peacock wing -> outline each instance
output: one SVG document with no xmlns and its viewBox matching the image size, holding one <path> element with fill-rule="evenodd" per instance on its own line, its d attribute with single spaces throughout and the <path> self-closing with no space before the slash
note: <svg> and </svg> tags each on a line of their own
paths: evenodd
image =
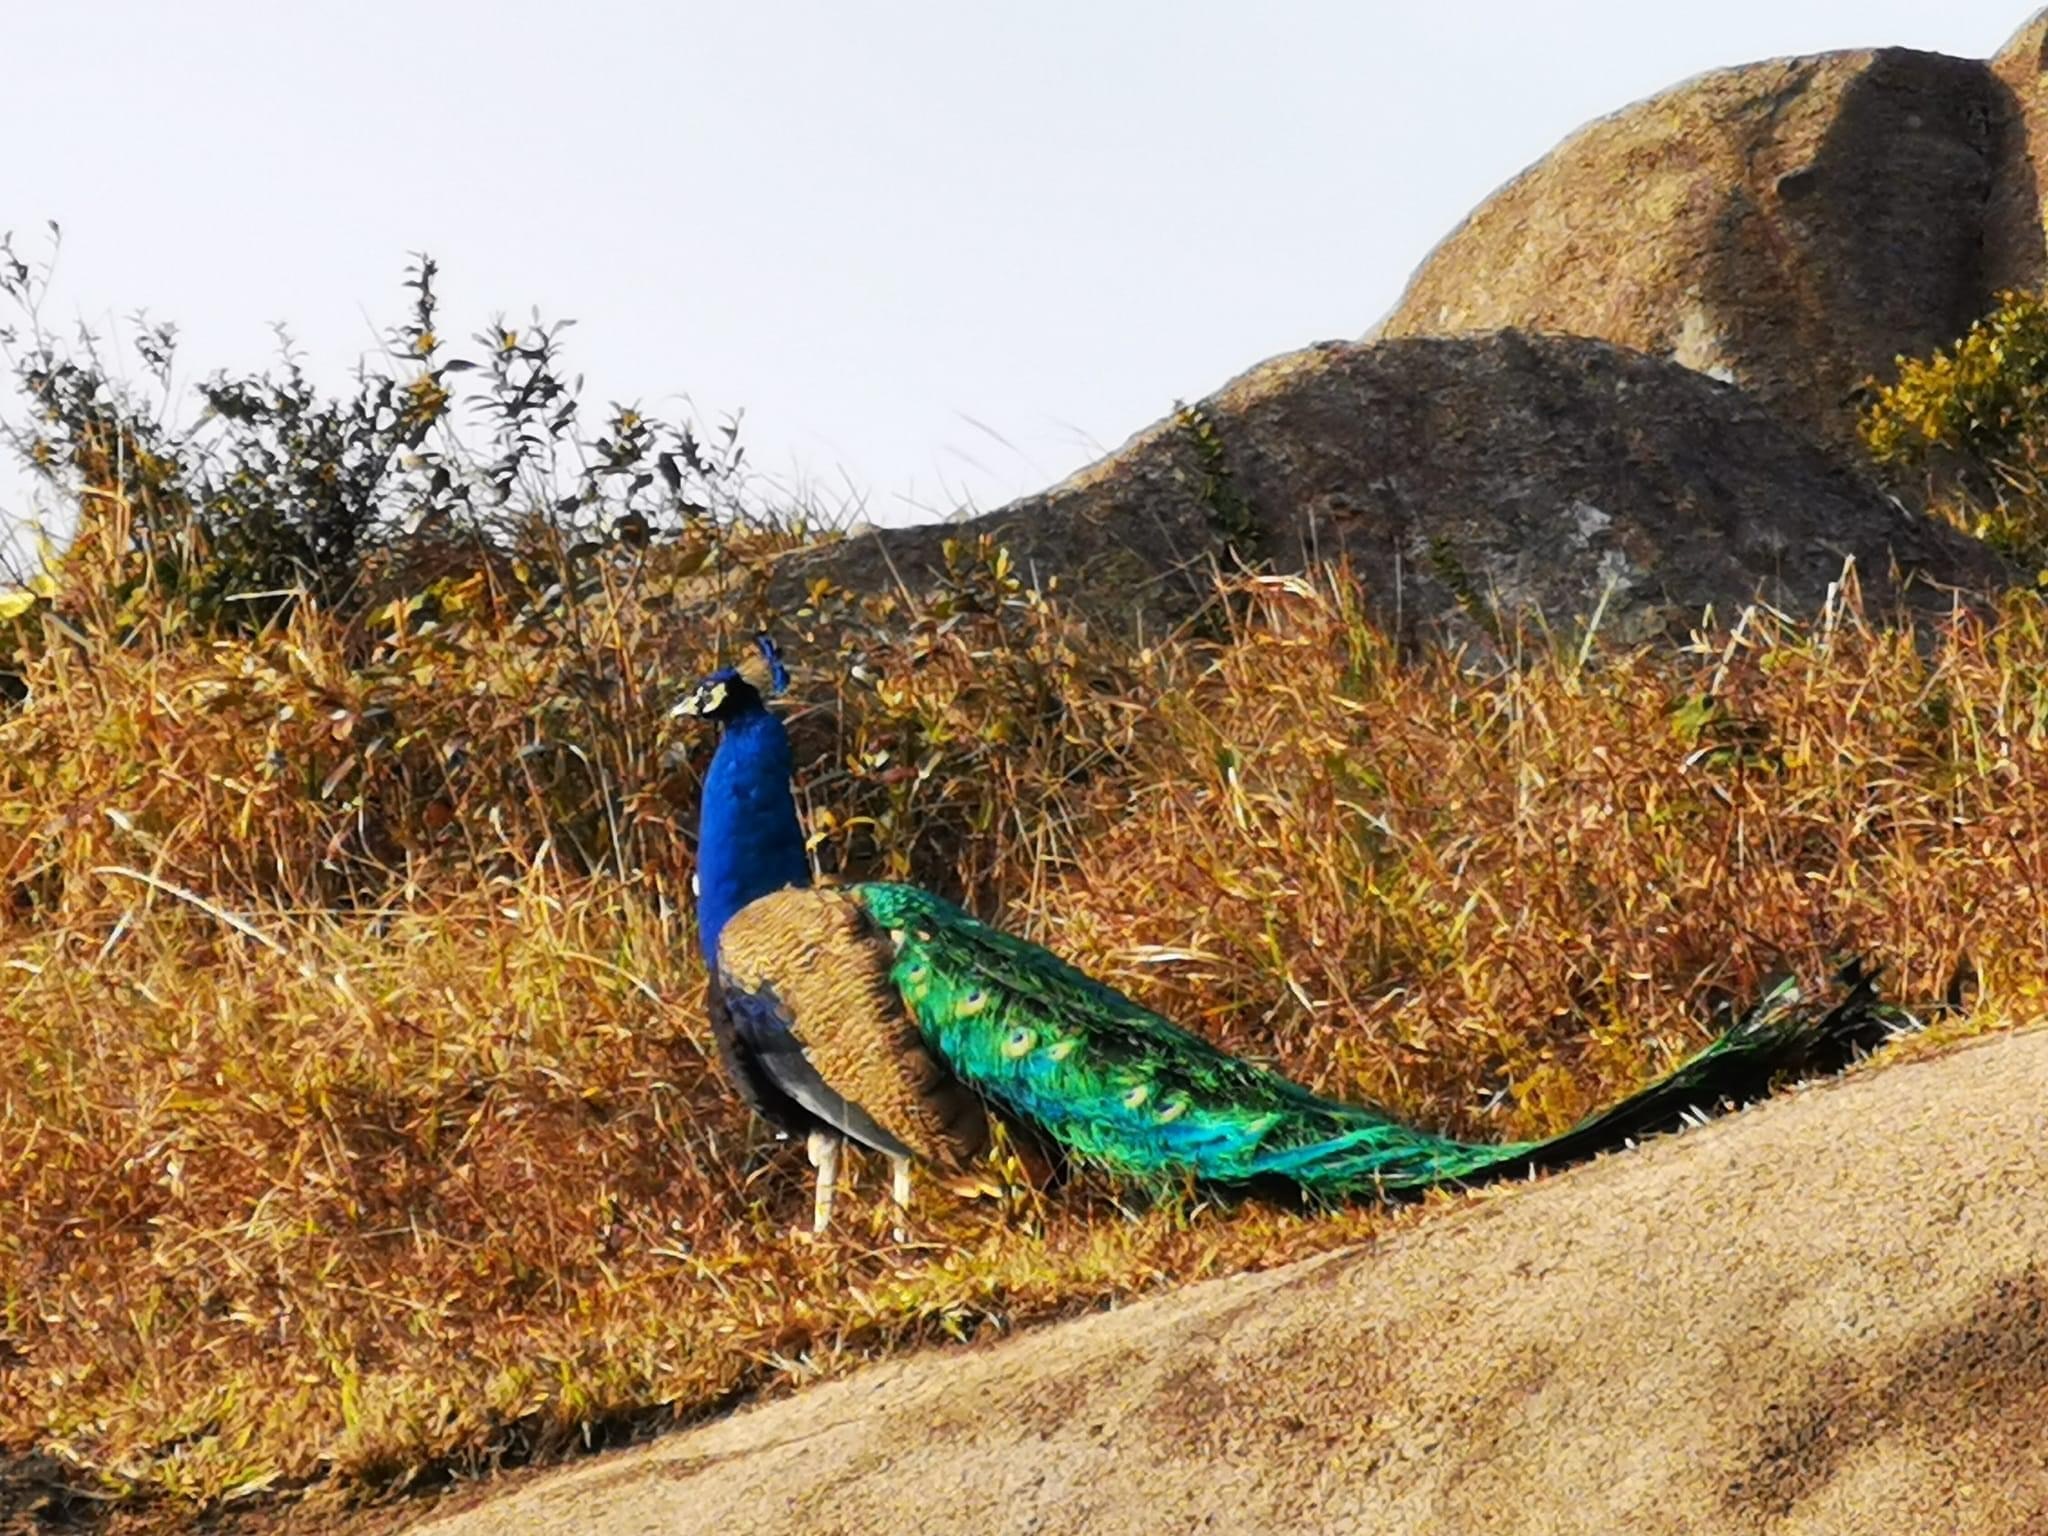
<svg viewBox="0 0 2048 1536">
<path fill-rule="evenodd" d="M 930 1051 L 889 978 L 895 954 L 886 936 L 847 890 L 790 888 L 756 899 L 731 918 L 719 937 L 717 986 L 735 1037 L 752 1067 L 821 1121 L 864 1145 L 895 1154 L 914 1154 L 943 1167 L 959 1168 L 982 1148 L 988 1132 L 980 1103 Z"/>
<path fill-rule="evenodd" d="M 854 888 L 871 917 L 886 931 L 895 957 L 892 978 L 932 1047 L 959 1078 L 1083 1157 L 1140 1175 L 1193 1167 L 1212 1177 L 1242 1176 L 1278 1142 L 1317 1138 L 1356 1128 L 1358 1113 L 1319 1098 L 1285 1078 L 1220 1050 L 1059 959 L 1044 948 L 991 927 L 917 886 L 870 884 Z"/>
</svg>

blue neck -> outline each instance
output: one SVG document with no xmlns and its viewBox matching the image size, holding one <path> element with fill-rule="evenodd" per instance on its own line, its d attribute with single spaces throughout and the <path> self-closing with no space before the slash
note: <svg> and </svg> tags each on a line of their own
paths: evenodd
<svg viewBox="0 0 2048 1536">
<path fill-rule="evenodd" d="M 699 828 L 697 909 L 703 955 L 714 970 L 718 938 L 729 919 L 752 900 L 776 890 L 810 884 L 810 868 L 791 792 L 793 762 L 786 732 L 778 719 L 758 704 L 728 721 L 703 785 Z"/>
</svg>

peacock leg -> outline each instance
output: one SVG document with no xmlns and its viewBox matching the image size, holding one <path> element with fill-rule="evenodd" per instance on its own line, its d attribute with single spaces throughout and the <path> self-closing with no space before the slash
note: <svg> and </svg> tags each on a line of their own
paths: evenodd
<svg viewBox="0 0 2048 1536">
<path fill-rule="evenodd" d="M 816 1172 L 813 1224 L 814 1234 L 823 1234 L 828 1230 L 834 1203 L 838 1166 L 843 1139 L 835 1132 L 819 1129 L 810 1132 L 807 1144 L 808 1157 Z"/>
<path fill-rule="evenodd" d="M 892 1175 L 892 1195 L 898 1211 L 898 1220 L 893 1229 L 893 1239 L 898 1242 L 906 1241 L 907 1234 L 906 1227 L 911 1195 L 911 1161 L 910 1157 L 891 1155 L 890 1160 Z"/>
</svg>

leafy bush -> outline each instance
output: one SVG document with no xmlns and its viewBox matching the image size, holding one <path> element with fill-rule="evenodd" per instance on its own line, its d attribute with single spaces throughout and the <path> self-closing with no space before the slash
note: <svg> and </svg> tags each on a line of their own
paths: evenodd
<svg viewBox="0 0 2048 1536">
<path fill-rule="evenodd" d="M 33 268 L 0 239 L 0 290 L 20 315 L 0 341 L 29 410 L 4 430 L 28 463 L 77 508 L 78 527 L 60 601 L 71 610 L 130 624 L 152 603 L 167 602 L 208 629 L 255 631 L 305 598 L 347 616 L 418 589 L 411 573 L 489 570 L 495 586 L 525 598 L 588 586 L 605 556 L 672 551 L 684 567 L 701 568 L 729 536 L 808 528 L 808 513 L 771 510 L 750 496 L 736 417 L 706 435 L 688 420 L 664 420 L 617 403 L 593 426 L 562 362 L 562 335 L 571 322 L 493 320 L 458 356 L 440 334 L 435 262 L 423 255 L 409 268 L 410 314 L 387 332 L 382 355 L 360 364 L 352 389 L 331 397 L 312 382 L 284 332 L 276 371 L 215 376 L 196 387 L 202 410 L 189 424 L 175 420 L 176 327 L 142 324 L 134 342 L 148 389 L 123 383 L 89 332 L 67 347 L 41 321 L 51 268 Z"/>
<path fill-rule="evenodd" d="M 1899 358 L 1896 382 L 1875 388 L 1858 424 L 1865 444 L 1879 464 L 1927 472 L 1938 488 L 1933 505 L 1954 523 L 2017 559 L 2036 565 L 2048 563 L 2048 355 L 2048 301 L 2037 295 L 2009 291 L 1999 296 L 1998 306 L 1952 345 L 1922 359 Z"/>
<path fill-rule="evenodd" d="M 1999 295 L 1998 308 L 1972 325 L 1962 339 L 1924 359 L 1899 359 L 1899 380 L 1881 389 L 1863 417 L 1864 440 L 1880 459 L 1922 463 L 1934 448 L 1959 453 L 1987 465 L 2028 461 L 2040 454 L 2048 421 L 2048 304 L 2038 295 L 2010 292 Z"/>
</svg>

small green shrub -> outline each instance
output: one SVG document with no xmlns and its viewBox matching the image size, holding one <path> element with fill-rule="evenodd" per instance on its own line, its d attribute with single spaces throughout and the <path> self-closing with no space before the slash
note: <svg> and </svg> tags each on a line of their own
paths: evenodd
<svg viewBox="0 0 2048 1536">
<path fill-rule="evenodd" d="M 1903 470 L 1925 472 L 1936 485 L 1933 510 L 2014 558 L 2033 565 L 2048 564 L 2048 298 L 2009 291 L 1999 296 L 1998 306 L 1957 341 L 1925 358 L 1899 358 L 1896 382 L 1875 388 L 1858 422 L 1863 441 L 1878 463 Z"/>
<path fill-rule="evenodd" d="M 1960 340 L 1924 359 L 1900 358 L 1898 381 L 1880 389 L 1861 420 L 1864 441 L 1881 461 L 1921 464 L 1936 449 L 1964 455 L 1984 465 L 2035 462 L 2048 429 L 2048 301 L 2037 295 L 2009 292 L 2000 295 L 1997 309 L 1974 324 Z"/>
</svg>

